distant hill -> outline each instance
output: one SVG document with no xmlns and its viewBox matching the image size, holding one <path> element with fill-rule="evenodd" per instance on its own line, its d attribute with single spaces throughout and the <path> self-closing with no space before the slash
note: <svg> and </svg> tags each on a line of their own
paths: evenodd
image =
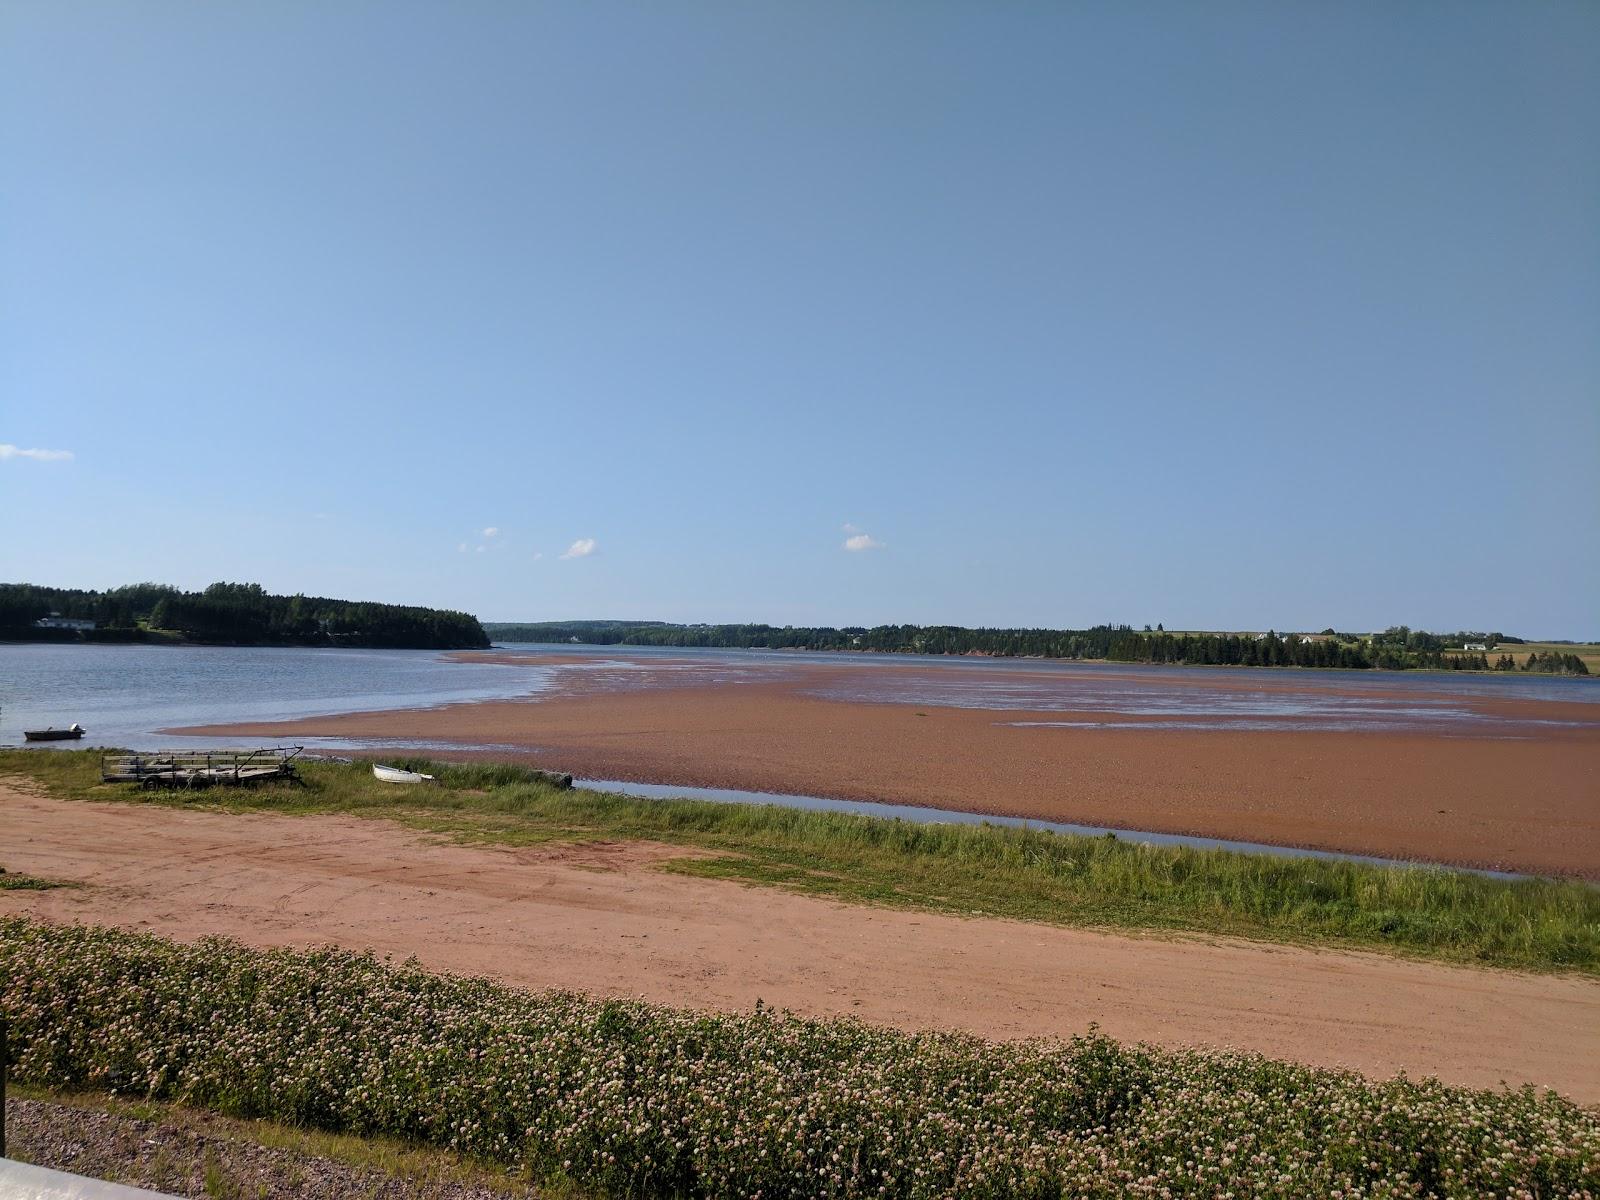
<svg viewBox="0 0 1600 1200">
<path fill-rule="evenodd" d="M 238 645 L 281 645 L 451 649 L 488 647 L 489 638 L 475 616 L 457 611 L 316 597 L 268 594 L 259 584 L 216 583 L 201 592 L 185 592 L 165 584 L 143 583 L 103 591 L 44 587 L 30 584 L 0 584 L 0 638 L 12 640 L 93 641 L 178 641 Z"/>
<path fill-rule="evenodd" d="M 872 627 L 778 627 L 762 624 L 686 624 L 616 621 L 486 623 L 485 629 L 496 641 L 720 648 L 749 648 L 1101 660 L 1144 663 L 1358 669 L 1525 670 L 1587 675 L 1586 666 L 1575 655 L 1535 656 L 1517 662 L 1508 654 L 1491 663 L 1485 650 L 1466 651 L 1467 646 L 1521 645 L 1521 639 L 1497 633 L 1434 634 L 1399 626 L 1374 634 L 1338 633 L 1329 628 L 1319 633 L 1169 633 L 1160 629 L 1137 632 L 1129 625 L 1100 625 L 1081 630 L 898 625 Z"/>
</svg>

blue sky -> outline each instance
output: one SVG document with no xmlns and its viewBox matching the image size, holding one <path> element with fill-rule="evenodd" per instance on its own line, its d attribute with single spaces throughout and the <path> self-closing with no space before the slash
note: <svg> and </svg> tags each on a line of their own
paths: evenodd
<svg viewBox="0 0 1600 1200">
<path fill-rule="evenodd" d="M 1481 627 L 1540 636 L 1600 636 L 1600 7 L 1590 3 L 1137 4 L 13 3 L 0 12 L 0 578 L 100 587 L 136 580 L 256 579 L 275 590 L 448 605 L 491 619 L 601 617 L 836 623 L 904 621 L 1075 626 L 1108 619 L 1191 628 Z"/>
</svg>

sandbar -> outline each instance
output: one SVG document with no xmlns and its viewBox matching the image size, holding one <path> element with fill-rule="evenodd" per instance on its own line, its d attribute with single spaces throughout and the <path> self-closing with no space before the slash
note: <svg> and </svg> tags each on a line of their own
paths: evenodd
<svg viewBox="0 0 1600 1200">
<path fill-rule="evenodd" d="M 1474 701 L 1486 715 L 1545 722 L 1538 732 L 1499 737 L 1491 719 L 1472 737 L 1422 732 L 1183 729 L 1125 720 L 1114 728 L 1063 728 L 1051 723 L 1103 714 L 957 708 L 835 700 L 815 695 L 818 686 L 854 670 L 901 670 L 896 666 L 806 665 L 729 674 L 725 667 L 675 664 L 639 685 L 612 686 L 602 672 L 564 671 L 560 689 L 545 698 L 191 728 L 183 732 L 215 736 L 288 739 L 317 736 L 455 745 L 461 756 L 517 757 L 583 777 L 867 800 L 1155 832 L 1202 836 L 1471 867 L 1600 879 L 1600 732 L 1593 705 L 1497 698 Z M 1253 688 L 1297 686 L 1265 671 Z"/>
</svg>

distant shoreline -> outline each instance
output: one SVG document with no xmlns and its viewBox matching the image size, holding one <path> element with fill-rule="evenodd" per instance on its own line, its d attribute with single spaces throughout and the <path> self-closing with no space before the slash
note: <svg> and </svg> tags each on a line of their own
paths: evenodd
<svg viewBox="0 0 1600 1200">
<path fill-rule="evenodd" d="M 657 645 L 625 642 L 601 643 L 581 642 L 501 641 L 494 637 L 490 647 L 455 648 L 487 653 L 516 646 L 550 646 L 575 651 L 693 651 L 700 650 L 747 653 L 820 654 L 848 657 L 897 658 L 979 659 L 997 662 L 1037 662 L 1135 668 L 1151 667 L 1332 673 L 1355 675 L 1467 675 L 1498 678 L 1566 678 L 1600 681 L 1600 676 L 1565 675 L 1558 673 L 1422 667 L 1397 668 L 1382 666 L 1361 667 L 1183 662 L 1129 661 L 1098 657 L 1063 657 L 1044 655 L 1012 655 L 983 651 L 944 652 L 908 649 L 892 650 L 842 647 Z M 1568 643 L 1531 643 L 1540 646 Z M 1569 644 L 1581 648 L 1589 643 Z"/>
<path fill-rule="evenodd" d="M 335 641 L 299 641 L 293 640 L 255 641 L 202 640 L 162 631 L 138 630 L 111 630 L 77 631 L 65 630 L 60 637 L 38 635 L 41 631 L 0 631 L 0 645 L 142 645 L 164 647 L 336 649 L 395 649 L 449 651 L 472 650 L 482 651 L 486 648 L 477 644 L 406 644 Z"/>
</svg>

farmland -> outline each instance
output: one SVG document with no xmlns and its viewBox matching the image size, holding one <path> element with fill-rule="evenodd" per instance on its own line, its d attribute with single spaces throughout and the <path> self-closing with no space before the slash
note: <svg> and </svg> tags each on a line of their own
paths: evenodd
<svg viewBox="0 0 1600 1200">
<path fill-rule="evenodd" d="M 1536 653 L 1542 656 L 1551 654 L 1562 655 L 1572 654 L 1581 660 L 1592 675 L 1600 675 L 1600 643 L 1574 643 L 1568 642 L 1550 643 L 1529 642 L 1520 644 L 1503 644 L 1492 648 L 1491 658 L 1497 659 L 1502 655 L 1509 655 L 1520 669 L 1525 665 L 1530 655 Z"/>
</svg>

